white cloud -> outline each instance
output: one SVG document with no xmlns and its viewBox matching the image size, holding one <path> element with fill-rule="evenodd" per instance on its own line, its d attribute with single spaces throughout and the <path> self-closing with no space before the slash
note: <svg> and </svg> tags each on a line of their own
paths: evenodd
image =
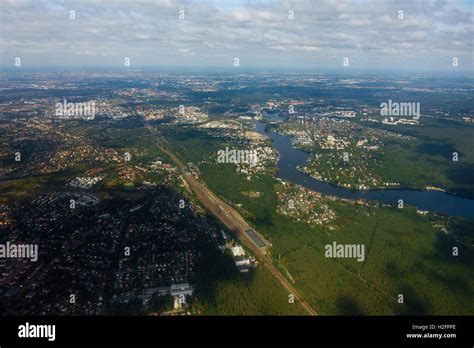
<svg viewBox="0 0 474 348">
<path fill-rule="evenodd" d="M 242 56 L 246 64 L 276 66 L 283 60 L 290 65 L 293 60 L 300 67 L 318 65 L 332 67 L 340 62 L 333 57 L 350 57 L 356 68 L 358 62 L 387 61 L 390 66 L 411 64 L 413 68 L 426 66 L 428 60 L 440 66 L 454 56 L 461 57 L 463 62 L 471 61 L 473 46 L 473 8 L 463 1 L 402 1 L 394 2 L 376 1 L 294 0 L 213 2 L 160 0 L 115 1 L 52 1 L 0 0 L 0 32 L 1 64 L 9 66 L 18 55 L 37 65 L 81 64 L 81 56 L 87 55 L 89 64 L 106 65 L 113 64 L 121 59 L 110 60 L 111 55 L 137 57 L 133 64 L 152 65 L 158 61 L 165 65 L 190 64 L 183 56 L 195 55 L 193 61 L 205 65 L 227 65 L 233 61 L 227 57 Z M 185 9 L 185 20 L 179 20 L 178 14 L 179 9 Z M 68 19 L 71 8 L 76 12 L 76 19 Z M 295 19 L 287 18 L 290 8 L 295 12 Z M 403 10 L 404 18 L 398 19 L 398 10 Z M 317 63 L 312 55 L 317 54 Z"/>
</svg>

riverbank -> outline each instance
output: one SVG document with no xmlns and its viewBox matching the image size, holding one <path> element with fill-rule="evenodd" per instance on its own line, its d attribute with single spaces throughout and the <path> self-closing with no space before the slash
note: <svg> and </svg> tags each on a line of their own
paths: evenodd
<svg viewBox="0 0 474 348">
<path fill-rule="evenodd" d="M 329 195 L 347 199 L 357 200 L 361 199 L 378 201 L 390 204 L 397 204 L 400 199 L 407 205 L 412 205 L 424 211 L 431 211 L 453 216 L 461 216 L 469 218 L 474 218 L 474 200 L 461 197 L 441 190 L 389 188 L 369 190 L 346 189 L 314 178 L 302 172 L 297 168 L 305 165 L 310 155 L 307 153 L 293 146 L 292 138 L 290 136 L 275 132 L 265 130 L 265 124 L 257 121 L 256 126 L 256 131 L 268 136 L 272 141 L 273 148 L 279 153 L 279 159 L 277 164 L 278 172 L 277 177 L 294 183 L 315 191 Z"/>
</svg>

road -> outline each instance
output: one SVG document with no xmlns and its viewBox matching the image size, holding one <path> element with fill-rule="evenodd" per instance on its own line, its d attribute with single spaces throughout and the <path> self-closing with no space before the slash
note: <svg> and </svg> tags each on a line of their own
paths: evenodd
<svg viewBox="0 0 474 348">
<path fill-rule="evenodd" d="M 293 295 L 296 302 L 300 303 L 309 315 L 317 315 L 316 311 L 313 309 L 292 285 L 287 278 L 282 275 L 279 270 L 273 263 L 271 259 L 259 248 L 254 243 L 245 232 L 247 229 L 252 228 L 234 208 L 218 197 L 198 180 L 195 176 L 188 172 L 187 168 L 176 155 L 170 151 L 162 140 L 157 139 L 157 146 L 173 160 L 181 172 L 185 180 L 199 201 L 229 229 L 239 241 L 252 251 L 256 259 L 275 277 L 288 293 Z M 146 127 L 155 134 L 154 128 L 149 125 Z"/>
</svg>

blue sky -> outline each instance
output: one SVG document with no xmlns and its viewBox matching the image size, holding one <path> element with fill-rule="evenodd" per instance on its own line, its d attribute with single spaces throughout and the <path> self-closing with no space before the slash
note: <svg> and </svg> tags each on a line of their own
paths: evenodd
<svg viewBox="0 0 474 348">
<path fill-rule="evenodd" d="M 435 70 L 450 71 L 455 56 L 460 64 L 455 71 L 473 72 L 474 44 L 473 11 L 474 1 L 407 1 L 265 0 L 226 0 L 180 1 L 164 0 L 106 1 L 0 0 L 0 67 L 14 67 L 15 57 L 20 57 L 22 67 L 104 66 L 122 68 L 126 57 L 130 58 L 131 67 L 151 66 L 162 67 L 174 66 L 221 67 L 233 68 L 234 58 L 238 56 L 241 68 L 354 69 Z M 70 10 L 75 11 L 75 19 L 70 19 Z M 344 58 L 348 58 L 349 66 L 343 67 Z M 179 18 L 180 10 L 184 11 L 184 19 Z M 290 10 L 294 12 L 294 18 L 289 18 Z"/>
</svg>

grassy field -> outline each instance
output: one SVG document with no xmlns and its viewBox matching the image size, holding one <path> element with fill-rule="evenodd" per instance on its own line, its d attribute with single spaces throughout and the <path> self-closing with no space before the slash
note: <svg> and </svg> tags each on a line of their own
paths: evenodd
<svg viewBox="0 0 474 348">
<path fill-rule="evenodd" d="M 249 181 L 243 176 L 236 174 L 232 165 L 202 164 L 200 168 L 203 177 L 210 189 L 230 202 L 236 204 L 243 216 L 272 242 L 272 256 L 276 262 L 280 253 L 282 264 L 296 281 L 295 285 L 320 314 L 368 314 L 372 315 L 413 314 L 469 314 L 474 312 L 472 297 L 474 290 L 474 251 L 471 244 L 456 240 L 459 230 L 454 223 L 447 235 L 432 225 L 431 220 L 444 218 L 418 215 L 415 209 L 409 207 L 402 210 L 372 204 L 368 207 L 350 204 L 339 201 L 331 203 L 337 214 L 335 225 L 340 226 L 335 230 L 299 223 L 275 212 L 277 202 L 274 190 L 275 179 L 268 175 Z M 324 256 L 324 245 L 334 242 L 364 244 L 366 248 L 366 262 L 358 262 L 353 259 L 329 259 Z M 459 257 L 451 256 L 453 246 L 459 247 Z M 217 295 L 227 293 L 226 287 L 216 287 Z M 249 197 L 244 192 L 260 192 L 260 196 Z M 397 303 L 398 294 L 403 294 L 404 304 Z M 219 303 L 226 308 L 235 304 Z M 462 225 L 464 235 L 467 223 Z"/>
</svg>

